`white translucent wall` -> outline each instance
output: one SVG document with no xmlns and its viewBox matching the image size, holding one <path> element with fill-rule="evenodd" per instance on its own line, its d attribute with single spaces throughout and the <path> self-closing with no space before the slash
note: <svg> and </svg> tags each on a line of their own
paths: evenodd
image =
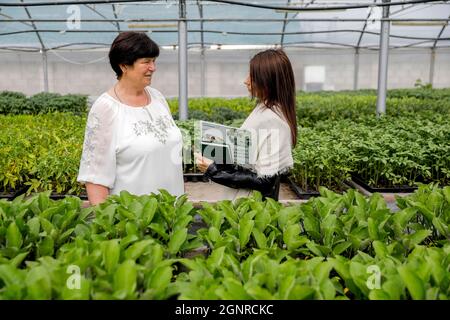
<svg viewBox="0 0 450 320">
<path fill-rule="evenodd" d="M 107 50 L 86 52 L 68 51 L 47 52 L 49 91 L 60 93 L 80 93 L 97 96 L 107 89 L 116 81 L 107 57 Z M 324 49 L 316 50 L 308 49 L 286 48 L 294 68 L 297 90 L 352 90 L 354 85 L 355 51 L 348 49 Z M 205 64 L 204 91 L 206 96 L 234 97 L 247 95 L 243 82 L 247 74 L 249 60 L 259 50 L 207 50 L 204 57 Z M 44 91 L 42 55 L 38 53 L 0 51 L 0 90 L 19 91 L 29 95 Z M 397 49 L 390 51 L 389 60 L 388 88 L 412 88 L 418 78 L 425 83 L 430 82 L 431 49 Z M 157 62 L 157 71 L 152 85 L 160 90 L 168 97 L 175 97 L 178 93 L 178 83 L 177 50 L 162 50 Z M 377 89 L 378 51 L 361 50 L 359 58 L 358 88 L 368 88 Z M 433 86 L 437 88 L 450 87 L 450 48 L 436 50 Z M 189 70 L 188 89 L 189 97 L 201 96 L 202 89 L 201 64 L 201 55 L 199 51 L 189 50 Z"/>
</svg>

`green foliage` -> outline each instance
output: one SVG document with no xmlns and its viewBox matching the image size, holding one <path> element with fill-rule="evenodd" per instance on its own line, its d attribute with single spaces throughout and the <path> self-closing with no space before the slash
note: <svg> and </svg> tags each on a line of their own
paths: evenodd
<svg viewBox="0 0 450 320">
<path fill-rule="evenodd" d="M 229 125 L 233 125 L 234 121 L 246 118 L 257 104 L 248 98 L 234 98 L 230 99 L 222 98 L 191 98 L 188 102 L 188 115 L 190 119 L 209 121 Z M 168 103 L 175 120 L 178 119 L 178 99 L 168 99 Z"/>
<path fill-rule="evenodd" d="M 8 91 L 1 91 L 0 93 L 0 97 L 5 98 L 25 99 L 26 99 L 26 95 L 22 93 L 18 92 Z"/>
<path fill-rule="evenodd" d="M 450 179 L 450 153 L 448 141 L 450 141 L 450 99 L 445 98 L 449 90 L 426 89 L 390 90 L 391 97 L 387 101 L 387 116 L 375 118 L 376 95 L 364 90 L 346 94 L 326 92 L 315 94 L 300 93 L 297 98 L 299 130 L 297 145 L 293 152 L 294 168 L 291 174 L 294 181 L 305 191 L 318 191 L 321 185 L 336 191 L 343 191 L 342 182 L 348 179 L 355 173 L 373 187 L 413 186 L 418 183 L 436 182 L 446 186 Z M 86 118 L 59 113 L 35 116 L 0 116 L 0 192 L 13 192 L 25 186 L 28 193 L 49 190 L 59 193 L 80 194 L 84 191 L 76 181 L 81 154 Z M 240 126 L 245 116 L 252 110 L 255 102 L 247 98 L 230 99 L 207 98 L 189 100 L 190 114 L 199 119 L 219 122 L 233 126 Z M 195 143 L 195 120 L 176 121 L 183 134 L 183 172 L 197 172 L 193 159 L 193 147 Z M 49 102 L 48 108 L 53 108 L 50 102 L 63 100 L 69 97 L 52 94 L 38 94 L 29 99 L 18 93 L 2 92 L 0 96 L 31 101 L 36 105 Z M 171 111 L 176 111 L 177 101 L 170 100 Z"/>
<path fill-rule="evenodd" d="M 311 189 L 318 190 L 319 186 L 325 186 L 334 190 L 340 190 L 340 183 L 349 178 L 351 173 L 356 173 L 372 187 L 387 187 L 413 185 L 420 182 L 424 183 L 437 182 L 442 185 L 449 185 L 450 151 L 450 123 L 447 118 L 437 115 L 429 119 L 425 116 L 414 119 L 406 117 L 398 118 L 388 116 L 378 119 L 374 117 L 361 118 L 358 122 L 350 120 L 333 120 L 317 122 L 314 127 L 299 127 L 299 132 L 297 146 L 293 151 L 294 167 L 292 174 L 296 182 L 305 190 Z"/>
<path fill-rule="evenodd" d="M 0 114 L 31 114 L 31 107 L 29 102 L 26 96 L 19 94 L 15 94 L 7 92 L 2 92 L 0 95 Z"/>
<path fill-rule="evenodd" d="M 82 194 L 82 188 L 76 181 L 81 154 L 86 117 L 76 117 L 69 114 L 53 114 L 32 116 L 21 115 L 17 116 L 0 116 L 0 192 L 8 192 L 26 187 L 28 193 L 50 190 L 64 194 Z"/>
<path fill-rule="evenodd" d="M 430 83 L 422 83 L 422 81 L 419 77 L 419 79 L 417 79 L 414 85 L 415 88 L 426 89 L 432 89 L 432 84 Z"/>
<path fill-rule="evenodd" d="M 387 91 L 387 98 L 411 98 L 440 100 L 444 100 L 450 98 L 450 89 L 448 88 L 439 89 L 433 88 L 428 84 L 424 84 L 420 81 L 419 83 L 417 80 L 415 88 L 401 89 L 391 89 Z M 377 93 L 376 89 L 361 89 L 359 90 L 328 91 L 312 92 L 314 93 L 304 92 L 298 92 L 296 96 L 305 96 L 326 97 L 330 97 L 338 95 L 359 96 L 376 96 Z"/>
<path fill-rule="evenodd" d="M 175 198 L 162 189 L 160 194 L 140 197 L 123 192 L 117 196 L 111 196 L 106 203 L 99 206 L 82 209 L 80 198 L 68 198 L 58 201 L 49 200 L 49 193 L 42 193 L 26 200 L 21 197 L 9 202 L 4 200 L 0 201 L 0 299 L 165 299 L 173 295 L 171 291 L 173 273 L 176 269 L 174 258 L 186 251 L 203 245 L 195 236 L 186 234 L 195 211 L 190 203 L 186 202 L 186 196 Z"/>
<path fill-rule="evenodd" d="M 450 192 L 448 187 L 442 189 L 434 185 L 423 185 L 414 195 L 396 200 L 401 211 L 392 213 L 378 193 L 366 198 L 353 189 L 341 195 L 322 188 L 320 197 L 292 207 L 285 207 L 270 199 L 262 201 L 259 193 L 235 202 L 223 201 L 196 211 L 183 195 L 177 198 L 162 190 L 157 194 L 135 196 L 125 192 L 109 197 L 105 203 L 91 208 L 81 208 L 81 200 L 73 198 L 55 201 L 49 199 L 49 193 L 42 193 L 26 200 L 22 196 L 11 202 L 0 200 L 0 299 L 232 299 L 236 300 L 289 299 L 448 299 L 450 294 L 450 239 L 448 233 L 449 224 Z M 211 248 L 210 255 L 196 255 L 192 260 L 182 256 L 190 250 L 201 248 L 203 240 Z M 204 228 L 193 232 L 192 219 L 197 213 L 203 218 Z"/>
<path fill-rule="evenodd" d="M 82 209 L 80 199 L 71 197 L 58 201 L 49 200 L 50 192 L 79 194 L 83 191 L 76 181 L 86 118 L 65 114 L 0 116 L 0 192 L 14 191 L 23 186 L 31 193 L 48 190 L 25 200 L 23 196 L 12 201 L 0 200 L 0 299 L 370 299 L 450 299 L 450 188 L 437 185 L 448 185 L 450 178 L 449 91 L 425 88 L 389 90 L 388 115 L 379 119 L 374 117 L 376 98 L 371 90 L 346 93 L 298 94 L 299 139 L 294 154 L 293 178 L 305 189 L 319 190 L 321 195 L 300 205 L 285 207 L 270 199 L 262 202 L 260 193 L 235 202 L 223 201 L 213 205 L 204 204 L 201 210 L 194 209 L 185 196 L 177 198 L 162 190 L 159 194 L 135 196 L 125 192 L 110 197 L 97 207 Z M 239 126 L 254 106 L 254 101 L 243 99 L 191 99 L 190 108 L 200 118 Z M 83 114 L 83 103 L 73 108 L 71 99 L 49 94 L 41 94 L 28 99 L 21 93 L 1 92 L 0 97 L 0 113 L 34 112 L 39 105 L 51 111 L 74 110 Z M 338 194 L 329 190 L 341 190 L 340 183 L 356 172 L 376 187 L 418 183 L 419 189 L 411 196 L 397 198 L 398 212 L 392 212 L 378 193 L 368 198 L 353 190 Z M 182 130 L 186 149 L 194 140 L 194 121 L 176 122 Z M 195 215 L 203 220 L 201 229 L 192 230 Z M 184 258 L 194 251 L 201 253 L 206 244 L 209 255 L 196 254 L 194 259 Z M 196 170 L 186 160 L 184 170 Z M 176 110 L 176 102 L 170 101 L 172 110 Z"/>
<path fill-rule="evenodd" d="M 4 91 L 0 93 L 0 114 L 41 114 L 57 112 L 68 112 L 76 114 L 85 114 L 88 106 L 87 95 L 73 95 L 75 94 L 62 95 L 54 93 L 44 93 L 46 92 L 39 93 L 28 98 L 21 93 Z"/>
</svg>

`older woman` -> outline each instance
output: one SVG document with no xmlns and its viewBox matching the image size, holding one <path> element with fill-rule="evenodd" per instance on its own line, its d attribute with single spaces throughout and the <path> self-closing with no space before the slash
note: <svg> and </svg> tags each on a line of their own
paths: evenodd
<svg viewBox="0 0 450 320">
<path fill-rule="evenodd" d="M 109 57 L 111 66 L 117 76 L 118 81 L 95 101 L 89 113 L 85 134 L 83 150 L 78 177 L 78 181 L 85 184 L 90 203 L 94 205 L 104 201 L 109 194 L 119 194 L 123 189 L 133 194 L 148 194 L 163 189 L 175 195 L 184 194 L 184 189 L 181 154 L 182 146 L 182 136 L 171 115 L 167 102 L 161 93 L 150 86 L 153 75 L 156 70 L 155 60 L 159 55 L 159 47 L 146 34 L 135 32 L 123 32 L 117 36 L 110 48 Z"/>
<path fill-rule="evenodd" d="M 235 166 L 227 164 L 218 164 L 207 158 L 196 154 L 196 163 L 201 171 L 214 182 L 234 188 L 242 188 L 260 191 L 264 197 L 270 197 L 278 201 L 280 181 L 280 176 L 288 171 L 293 166 L 292 149 L 296 144 L 297 138 L 297 128 L 294 73 L 290 61 L 283 50 L 270 49 L 257 54 L 250 60 L 250 73 L 244 82 L 252 98 L 256 98 L 257 103 L 254 109 L 245 121 L 241 127 L 255 133 L 256 158 L 250 167 Z"/>
</svg>

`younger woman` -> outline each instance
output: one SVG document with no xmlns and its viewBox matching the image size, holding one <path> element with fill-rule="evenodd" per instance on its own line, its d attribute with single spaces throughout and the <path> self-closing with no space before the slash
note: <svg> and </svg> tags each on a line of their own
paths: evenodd
<svg viewBox="0 0 450 320">
<path fill-rule="evenodd" d="M 287 172 L 293 167 L 292 149 L 296 146 L 297 134 L 296 105 L 295 98 L 295 81 L 292 66 L 286 54 L 281 50 L 270 49 L 257 54 L 250 60 L 250 72 L 244 83 L 252 98 L 256 98 L 256 106 L 240 128 L 256 132 L 256 141 L 252 141 L 256 148 L 252 167 L 247 167 L 217 164 L 210 159 L 196 155 L 196 162 L 200 170 L 214 182 L 234 188 L 242 188 L 260 191 L 264 198 L 268 197 L 278 200 L 280 180 L 280 175 Z"/>
</svg>

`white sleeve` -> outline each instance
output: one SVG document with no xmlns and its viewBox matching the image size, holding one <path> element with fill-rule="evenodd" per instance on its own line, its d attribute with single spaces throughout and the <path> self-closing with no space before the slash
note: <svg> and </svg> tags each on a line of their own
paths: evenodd
<svg viewBox="0 0 450 320">
<path fill-rule="evenodd" d="M 115 139 L 116 133 L 115 126 L 117 113 L 115 109 L 107 100 L 100 98 L 95 102 L 90 111 L 88 116 L 83 147 L 83 149 L 77 181 L 81 183 L 88 182 L 105 186 L 111 189 L 114 185 L 116 173 L 116 160 Z"/>
</svg>

